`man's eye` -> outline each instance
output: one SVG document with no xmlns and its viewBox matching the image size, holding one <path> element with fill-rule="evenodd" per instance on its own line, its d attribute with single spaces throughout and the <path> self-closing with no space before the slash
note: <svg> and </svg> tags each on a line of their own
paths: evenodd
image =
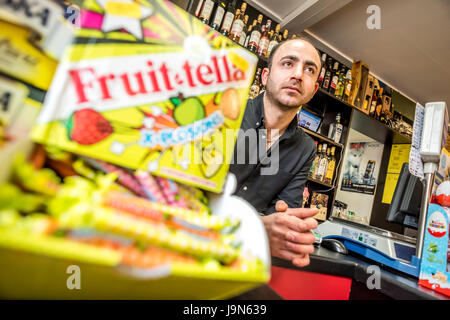
<svg viewBox="0 0 450 320">
<path fill-rule="evenodd" d="M 292 64 L 292 63 L 288 61 L 284 61 L 286 62 L 283 62 L 283 66 L 291 66 Z"/>
<path fill-rule="evenodd" d="M 311 73 L 314 74 L 315 73 L 315 69 L 311 67 L 308 67 L 306 70 L 306 71 Z"/>
</svg>

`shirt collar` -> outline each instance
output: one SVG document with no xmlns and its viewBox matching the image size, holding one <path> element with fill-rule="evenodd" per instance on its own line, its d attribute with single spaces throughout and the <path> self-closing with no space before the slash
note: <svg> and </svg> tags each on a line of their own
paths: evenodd
<svg viewBox="0 0 450 320">
<path fill-rule="evenodd" d="M 264 109 L 263 99 L 265 92 L 263 92 L 250 101 L 249 107 L 251 108 L 250 112 L 251 116 L 251 120 L 256 127 L 257 128 L 264 125 L 264 114 L 263 107 Z M 293 136 L 297 130 L 297 125 L 298 123 L 297 114 L 292 121 L 291 121 L 282 137 L 289 138 Z"/>
</svg>

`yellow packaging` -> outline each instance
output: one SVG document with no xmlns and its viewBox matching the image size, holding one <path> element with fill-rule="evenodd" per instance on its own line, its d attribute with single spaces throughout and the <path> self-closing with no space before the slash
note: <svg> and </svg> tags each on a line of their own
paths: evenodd
<svg viewBox="0 0 450 320">
<path fill-rule="evenodd" d="M 56 146 L 65 150 L 103 160 L 133 169 L 140 169 L 214 192 L 221 192 L 233 153 L 235 140 L 235 130 L 240 128 L 248 94 L 257 62 L 256 56 L 222 36 L 168 1 L 131 1 L 87 0 L 81 14 L 81 27 L 73 44 L 67 48 L 58 68 L 32 135 L 34 141 Z"/>
</svg>

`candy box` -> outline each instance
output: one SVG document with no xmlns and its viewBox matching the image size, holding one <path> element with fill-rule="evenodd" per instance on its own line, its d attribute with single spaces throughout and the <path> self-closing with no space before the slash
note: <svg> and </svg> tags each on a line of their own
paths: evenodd
<svg viewBox="0 0 450 320">
<path fill-rule="evenodd" d="M 433 203 L 431 203 L 428 208 L 422 258 L 421 262 L 419 280 L 419 285 L 432 289 L 436 291 L 450 296 L 450 273 L 448 261 L 449 255 L 448 249 L 449 237 L 449 220 L 448 209 Z"/>
<path fill-rule="evenodd" d="M 214 192 L 221 192 L 234 149 L 236 130 L 240 128 L 248 93 L 257 63 L 257 57 L 205 25 L 169 1 L 153 0 L 86 0 L 81 11 L 80 27 L 73 44 L 68 47 L 58 68 L 42 110 L 32 133 L 34 141 L 133 169 L 138 169 Z"/>
</svg>

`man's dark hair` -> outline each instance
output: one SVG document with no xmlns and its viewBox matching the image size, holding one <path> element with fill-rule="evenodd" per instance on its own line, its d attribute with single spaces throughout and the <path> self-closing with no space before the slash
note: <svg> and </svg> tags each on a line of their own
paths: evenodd
<svg viewBox="0 0 450 320">
<path fill-rule="evenodd" d="M 319 73 L 322 66 L 321 65 L 321 57 L 320 53 L 315 47 L 311 41 L 307 38 L 303 36 L 297 36 L 297 37 L 293 39 L 289 39 L 282 41 L 273 47 L 268 58 L 268 66 L 269 72 L 272 66 L 273 58 L 277 50 L 284 44 L 290 41 L 301 40 L 307 42 L 313 46 L 317 52 L 317 53 L 319 57 L 320 64 L 318 67 L 318 73 Z"/>
</svg>

